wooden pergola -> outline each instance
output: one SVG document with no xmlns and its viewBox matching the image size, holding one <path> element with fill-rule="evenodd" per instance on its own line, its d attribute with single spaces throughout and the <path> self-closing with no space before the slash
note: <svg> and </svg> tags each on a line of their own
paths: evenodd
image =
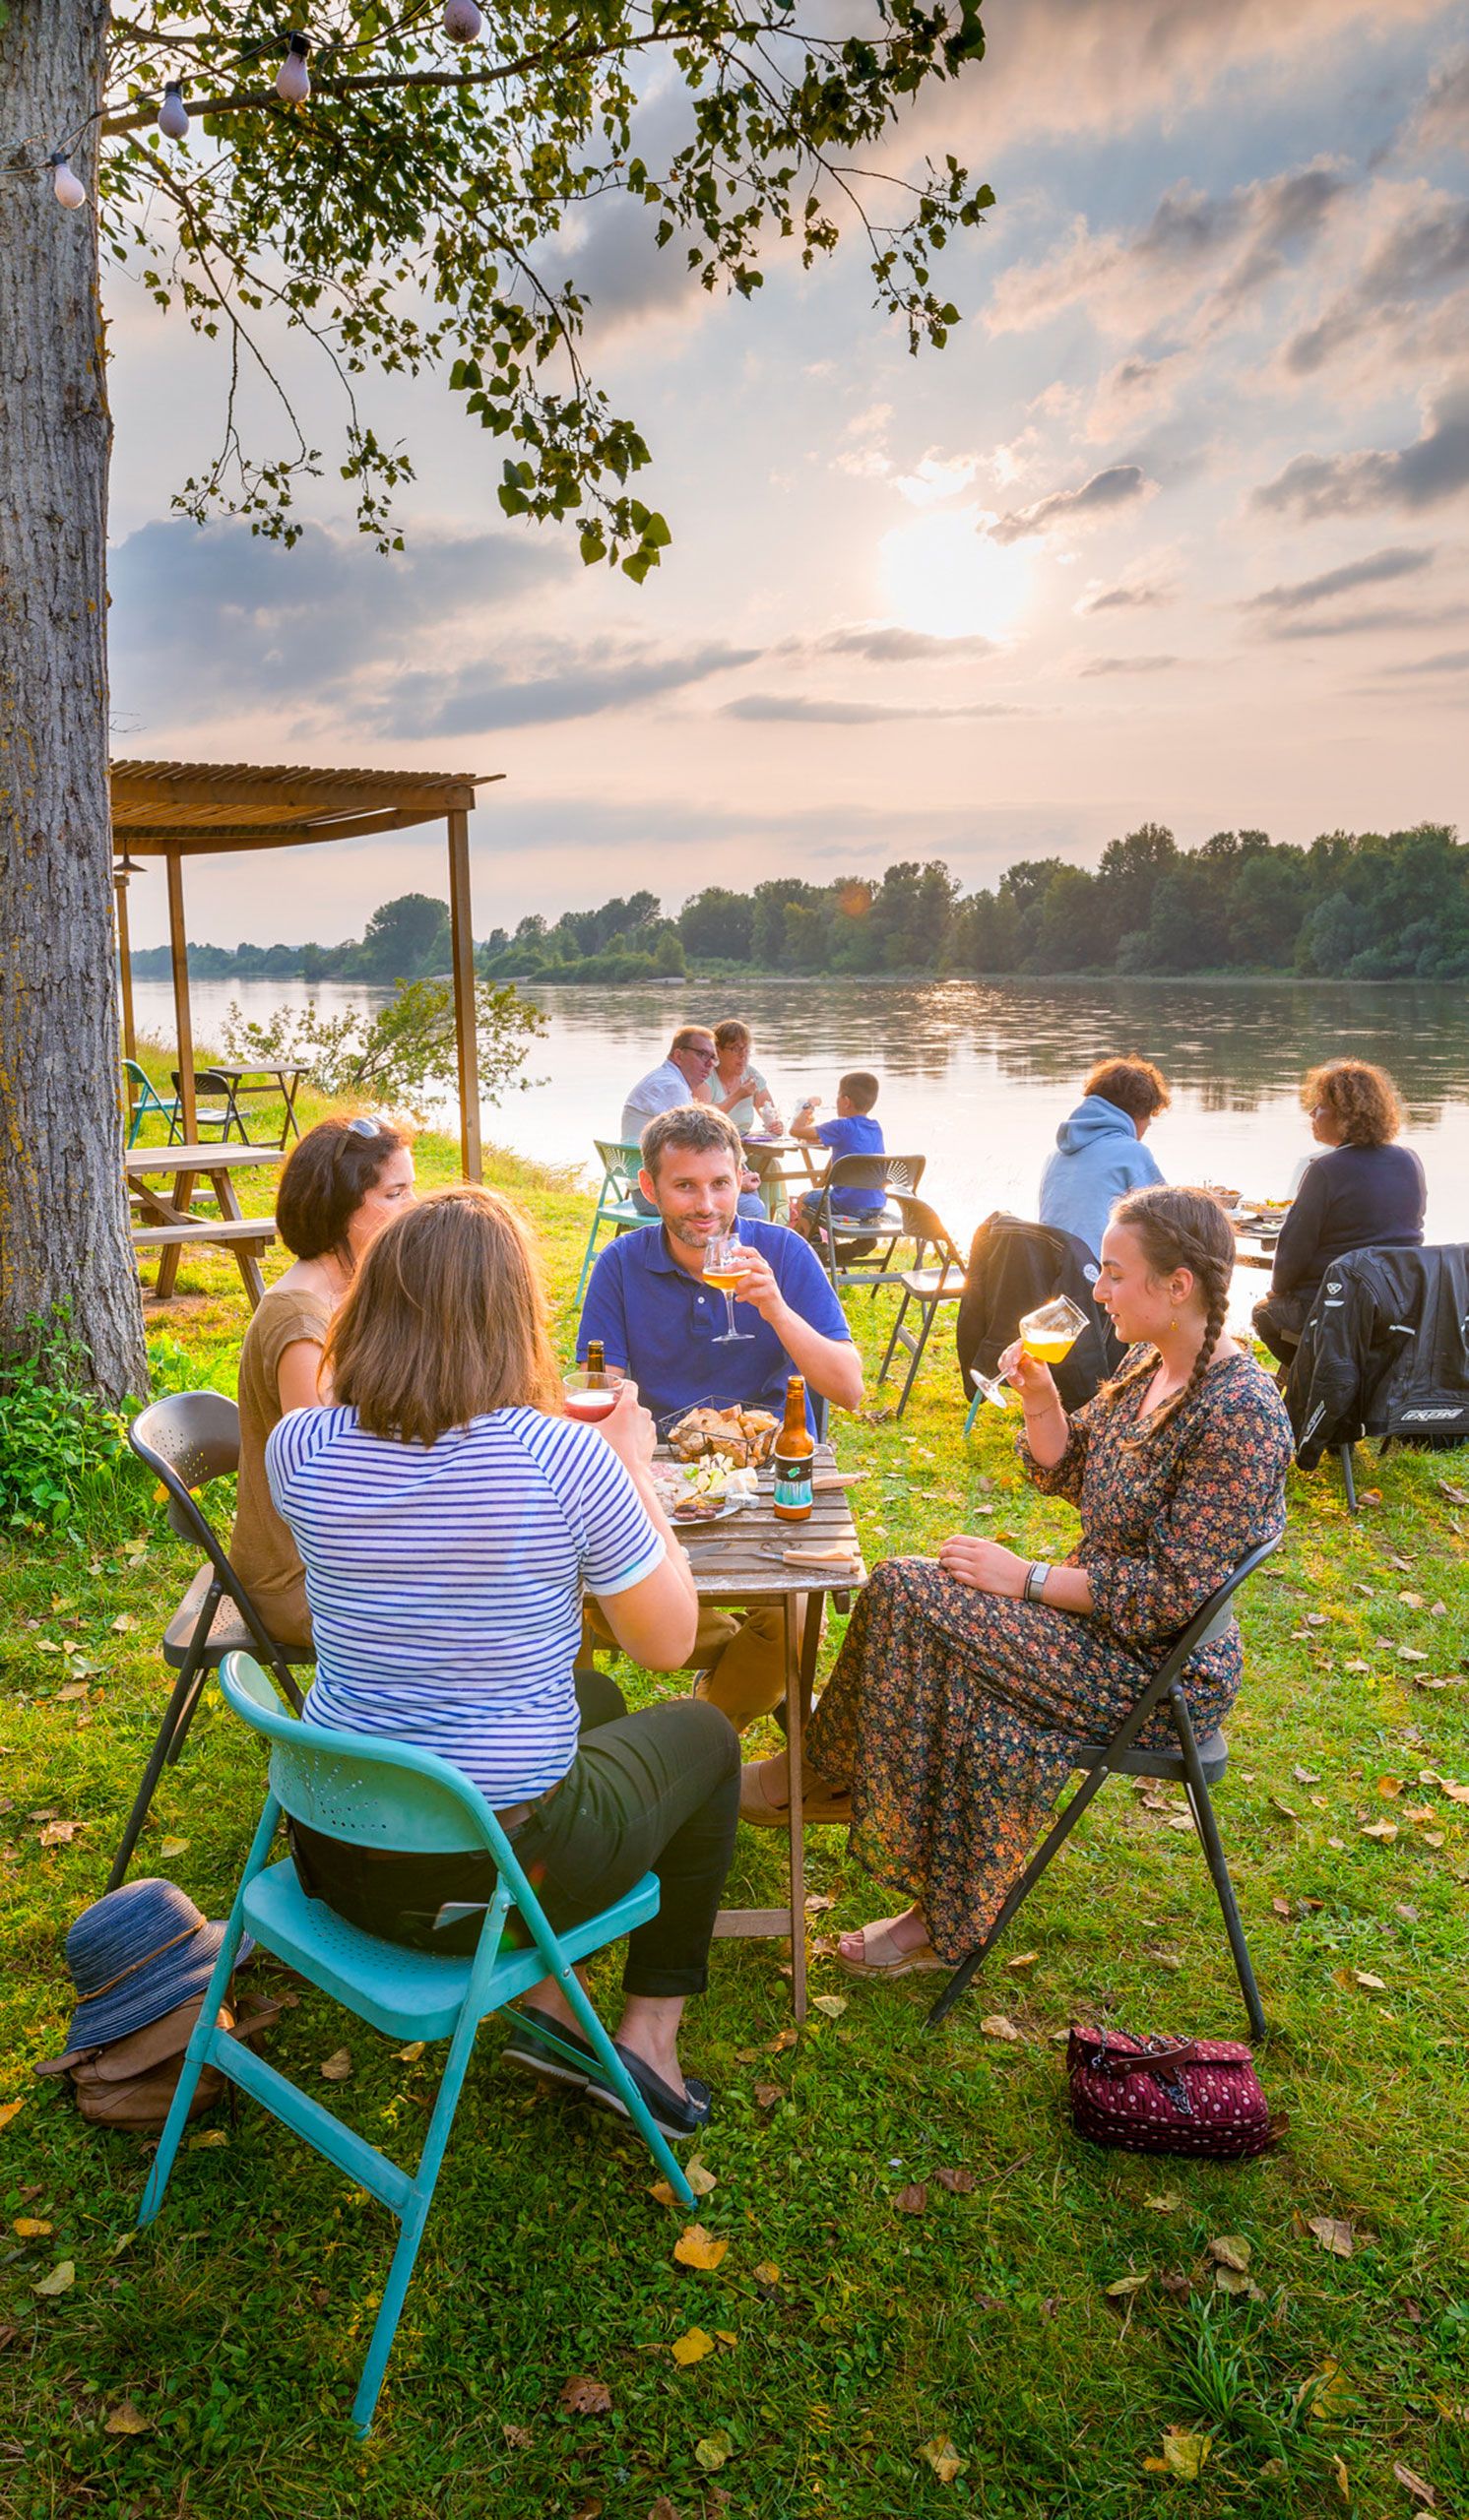
<svg viewBox="0 0 1469 2520">
<path fill-rule="evenodd" d="M 122 861 L 115 874 L 126 1053 L 136 1056 L 126 888 L 134 856 L 161 856 L 165 864 L 172 984 L 177 1028 L 180 1115 L 186 1142 L 196 1139 L 194 1065 L 182 871 L 183 858 L 353 839 L 443 820 L 447 825 L 453 976 L 463 1172 L 472 1181 L 482 1176 L 468 831 L 478 787 L 504 776 L 133 761 L 111 764 L 112 826 Z"/>
</svg>

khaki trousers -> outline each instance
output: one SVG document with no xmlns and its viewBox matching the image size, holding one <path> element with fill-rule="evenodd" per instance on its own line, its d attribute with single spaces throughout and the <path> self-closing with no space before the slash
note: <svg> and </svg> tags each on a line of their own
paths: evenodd
<svg viewBox="0 0 1469 2520">
<path fill-rule="evenodd" d="M 719 1708 L 738 1731 L 784 1702 L 787 1684 L 783 1608 L 777 1602 L 737 1614 L 701 1602 L 695 1643 L 688 1665 L 703 1671 L 696 1695 Z M 597 1602 L 589 1597 L 584 1606 L 583 1652 L 615 1647 L 615 1639 Z M 801 1603 L 798 1606 L 797 1636 L 798 1646 Z"/>
</svg>

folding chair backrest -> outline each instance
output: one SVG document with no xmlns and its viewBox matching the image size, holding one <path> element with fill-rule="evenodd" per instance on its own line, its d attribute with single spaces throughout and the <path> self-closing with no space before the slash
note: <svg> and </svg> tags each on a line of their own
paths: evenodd
<svg viewBox="0 0 1469 2520">
<path fill-rule="evenodd" d="M 925 1170 L 926 1160 L 925 1156 L 871 1155 L 848 1155 L 833 1159 L 822 1186 L 831 1192 L 840 1186 L 882 1188 L 895 1194 L 916 1192 Z"/>
<path fill-rule="evenodd" d="M 618 1200 L 630 1200 L 641 1164 L 641 1148 L 637 1142 L 594 1141 L 596 1152 L 604 1167 L 604 1189 L 612 1191 Z"/>
<path fill-rule="evenodd" d="M 1226 1632 L 1233 1619 L 1233 1597 L 1245 1580 L 1279 1547 L 1284 1537 L 1283 1532 L 1254 1547 L 1240 1561 L 1173 1644 L 1165 1665 L 1156 1678 L 1169 1685 L 1200 1648 Z"/>
<path fill-rule="evenodd" d="M 222 1553 L 216 1536 L 190 1491 L 238 1469 L 240 1445 L 238 1407 L 233 1400 L 211 1389 L 167 1396 L 148 1407 L 127 1428 L 129 1445 L 169 1493 L 168 1523 L 177 1536 L 192 1542 L 217 1563 Z"/>
</svg>

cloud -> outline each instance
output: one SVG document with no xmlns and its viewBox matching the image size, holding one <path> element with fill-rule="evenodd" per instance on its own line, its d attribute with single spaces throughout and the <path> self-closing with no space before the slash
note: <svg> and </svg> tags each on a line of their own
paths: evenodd
<svg viewBox="0 0 1469 2520">
<path fill-rule="evenodd" d="M 1422 105 L 1411 126 L 1409 136 L 1412 144 L 1423 153 L 1462 148 L 1469 125 L 1469 51 L 1436 71 Z"/>
<path fill-rule="evenodd" d="M 1297 378 L 1312 375 L 1368 334 L 1401 330 L 1413 320 L 1420 306 L 1469 278 L 1469 203 L 1439 197 L 1399 214 L 1365 259 L 1356 279 L 1312 322 L 1286 341 L 1280 362 L 1286 375 Z"/>
<path fill-rule="evenodd" d="M 1399 676 L 1423 674 L 1455 673 L 1469 671 L 1469 648 L 1439 654 L 1383 668 L 1385 672 Z"/>
<path fill-rule="evenodd" d="M 380 730 L 391 735 L 452 735 L 564 722 L 625 709 L 754 662 L 760 651 L 711 644 L 684 655 L 615 654 L 605 662 L 606 649 L 567 649 L 555 669 L 538 675 L 506 679 L 490 662 L 471 664 L 448 676 L 419 671 L 399 676 L 380 702 L 376 714 Z"/>
<path fill-rule="evenodd" d="M 1306 453 L 1294 459 L 1274 480 L 1254 490 L 1252 504 L 1259 510 L 1278 513 L 1296 512 L 1304 521 L 1381 508 L 1417 511 L 1443 503 L 1469 486 L 1469 383 L 1445 395 L 1434 409 L 1417 442 L 1396 451 L 1367 450 L 1327 457 Z"/>
<path fill-rule="evenodd" d="M 1469 617 L 1469 607 L 1459 604 L 1437 606 L 1382 605 L 1337 617 L 1276 620 L 1268 625 L 1267 635 L 1276 641 L 1304 641 L 1399 631 L 1416 631 L 1458 623 Z"/>
<path fill-rule="evenodd" d="M 1156 488 L 1136 464 L 1114 466 L 1099 472 L 1075 489 L 1054 492 L 1025 508 L 998 517 L 988 529 L 991 538 L 1004 544 L 1072 525 L 1088 525 L 1105 520 Z"/>
<path fill-rule="evenodd" d="M 1138 674 L 1148 674 L 1174 669 L 1188 661 L 1174 655 L 1103 658 L 1091 661 L 1080 669 L 1084 678 Z"/>
<path fill-rule="evenodd" d="M 404 553 L 383 557 L 357 534 L 308 522 L 292 550 L 251 535 L 245 525 L 226 521 L 201 529 L 180 519 L 149 523 L 126 537 L 109 555 L 109 643 L 114 703 L 120 718 L 181 725 L 278 701 L 306 706 L 341 689 L 356 675 L 393 663 L 404 652 L 470 613 L 489 616 L 565 578 L 573 556 L 550 540 L 502 533 L 415 534 Z"/>
<path fill-rule="evenodd" d="M 1036 712 L 1019 704 L 978 703 L 947 707 L 889 705 L 768 693 L 752 693 L 726 704 L 719 715 L 751 723 L 787 723 L 849 725 L 922 720 L 970 720 L 1000 717 L 1033 716 Z"/>
<path fill-rule="evenodd" d="M 1162 583 L 1119 583 L 1111 587 L 1099 587 L 1083 596 L 1072 608 L 1080 615 L 1091 615 L 1110 611 L 1154 608 L 1175 599 L 1176 588 Z"/>
<path fill-rule="evenodd" d="M 875 663 L 937 662 L 990 656 L 1001 653 L 997 643 L 980 634 L 968 634 L 947 638 L 912 631 L 893 624 L 840 629 L 826 634 L 815 643 L 814 654 L 855 656 Z"/>
<path fill-rule="evenodd" d="M 1246 611 L 1296 612 L 1363 586 L 1390 581 L 1419 572 L 1431 565 L 1436 555 L 1433 548 L 1393 546 L 1345 564 L 1311 579 L 1272 587 L 1246 599 L 1240 608 Z"/>
</svg>

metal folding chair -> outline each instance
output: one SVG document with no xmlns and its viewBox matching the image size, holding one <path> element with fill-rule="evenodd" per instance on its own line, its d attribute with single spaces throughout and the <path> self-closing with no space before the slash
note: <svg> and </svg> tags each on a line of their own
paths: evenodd
<svg viewBox="0 0 1469 2520">
<path fill-rule="evenodd" d="M 604 1177 L 590 1228 L 573 1302 L 579 1308 L 595 1259 L 597 1238 L 600 1228 L 610 1224 L 616 1233 L 655 1223 L 636 1206 L 633 1195 L 641 1163 L 641 1148 L 637 1142 L 593 1141 L 604 1169 Z"/>
<path fill-rule="evenodd" d="M 905 1233 L 912 1236 L 915 1246 L 914 1268 L 893 1274 L 893 1281 L 903 1289 L 903 1296 L 877 1377 L 879 1386 L 884 1381 L 900 1346 L 911 1359 L 894 1416 L 901 1420 L 936 1315 L 944 1304 L 958 1301 L 965 1292 L 966 1268 L 964 1256 L 933 1209 L 919 1199 L 896 1193 L 893 1203 L 902 1216 Z M 917 1331 L 905 1325 L 911 1305 L 923 1316 Z M 931 1248 L 937 1264 L 926 1266 L 926 1255 Z"/>
<path fill-rule="evenodd" d="M 298 1709 L 302 1702 L 290 1670 L 312 1662 L 307 1648 L 287 1648 L 275 1640 L 191 1490 L 218 1477 L 238 1471 L 240 1415 L 234 1401 L 213 1390 L 167 1396 L 146 1409 L 128 1428 L 128 1444 L 167 1492 L 169 1528 L 202 1550 L 205 1558 L 169 1623 L 160 1647 L 165 1661 L 178 1673 L 108 1877 L 109 1891 L 123 1881 L 164 1765 L 178 1760 L 208 1675 L 230 1650 L 252 1648 L 277 1675 L 290 1703 Z"/>
<path fill-rule="evenodd" d="M 917 1192 L 926 1167 L 926 1156 L 852 1156 L 834 1157 L 817 1188 L 818 1202 L 808 1230 L 836 1292 L 850 1286 L 864 1286 L 873 1291 L 888 1281 L 890 1264 L 896 1246 L 909 1237 L 893 1196 Z M 884 1207 L 869 1214 L 842 1214 L 839 1193 L 844 1189 L 880 1189 L 886 1194 Z M 842 1263 L 838 1241 L 862 1241 L 882 1247 L 882 1261 L 876 1269 L 864 1270 Z"/>
<path fill-rule="evenodd" d="M 287 1714 L 265 1672 L 245 1654 L 230 1654 L 221 1667 L 221 1687 L 233 1712 L 271 1744 L 269 1792 L 143 2197 L 139 2226 L 152 2223 L 161 2206 L 201 2072 L 211 2065 L 396 2215 L 400 2232 L 351 2412 L 359 2435 L 370 2426 L 479 2023 L 548 1975 L 555 1976 L 618 2097 L 681 2204 L 693 2205 L 692 2190 L 575 1975 L 575 1964 L 656 1915 L 661 1889 L 650 1872 L 614 1905 L 560 1936 L 553 1933 L 493 1811 L 472 1782 L 451 1763 L 412 1745 L 299 1723 Z M 443 2074 L 415 2172 L 402 2169 L 264 2060 L 215 2026 L 244 1933 L 389 2039 L 450 2042 Z M 498 1873 L 497 1887 L 472 1959 L 419 1954 L 362 1932 L 303 1890 L 290 1858 L 267 1863 L 282 1813 L 345 1843 L 417 1853 L 489 1852 Z M 505 1928 L 512 1908 L 530 1937 L 530 1948 L 505 1945 Z"/>
<path fill-rule="evenodd" d="M 126 1099 L 130 1111 L 126 1145 L 130 1149 L 136 1144 L 143 1122 L 150 1113 L 157 1113 L 169 1127 L 171 1144 L 174 1138 L 179 1110 L 177 1099 L 170 1102 L 160 1097 L 145 1069 L 136 1061 L 125 1058 L 122 1063 L 126 1084 Z"/>
<path fill-rule="evenodd" d="M 1210 1796 L 1210 1786 L 1219 1782 L 1227 1765 L 1227 1746 L 1222 1732 L 1197 1741 L 1180 1676 L 1187 1661 L 1204 1645 L 1225 1632 L 1233 1616 L 1232 1600 L 1239 1587 L 1279 1547 L 1281 1535 L 1249 1550 L 1176 1640 L 1126 1718 L 1108 1742 L 1078 1742 L 1073 1745 L 1073 1766 L 1087 1773 L 1007 1896 L 983 1943 L 959 1964 L 926 2018 L 929 2029 L 939 2025 L 965 1992 L 985 1959 L 1071 1833 L 1087 1805 L 1110 1775 L 1118 1774 L 1183 1783 L 1222 1913 L 1252 2037 L 1263 2037 L 1266 2024 Z M 1179 1743 L 1177 1751 L 1133 1746 L 1152 1716 L 1166 1703 Z"/>
<path fill-rule="evenodd" d="M 202 1069 L 194 1073 L 196 1142 L 201 1142 L 205 1128 L 218 1128 L 222 1144 L 236 1132 L 242 1143 L 252 1143 L 237 1103 L 233 1078 L 215 1069 Z M 170 1130 L 169 1144 L 182 1139 L 183 1131 L 181 1103 L 176 1101 Z M 224 1102 L 216 1107 L 198 1107 L 197 1097 L 202 1093 L 224 1096 Z M 176 1098 L 182 1089 L 179 1071 L 171 1073 Z"/>
</svg>

